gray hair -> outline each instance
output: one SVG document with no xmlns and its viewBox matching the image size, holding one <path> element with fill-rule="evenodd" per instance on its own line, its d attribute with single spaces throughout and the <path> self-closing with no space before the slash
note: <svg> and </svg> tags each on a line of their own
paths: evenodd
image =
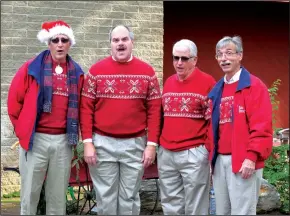
<svg viewBox="0 0 290 216">
<path fill-rule="evenodd" d="M 190 52 L 190 56 L 192 57 L 196 57 L 197 55 L 197 47 L 194 42 L 187 39 L 184 39 L 180 40 L 174 44 L 172 52 L 173 55 L 173 53 L 177 47 L 184 47 L 188 48 Z"/>
<path fill-rule="evenodd" d="M 114 27 L 110 30 L 109 35 L 109 42 L 111 42 L 112 36 L 111 38 L 112 32 L 115 28 L 116 28 L 121 26 L 127 29 L 129 33 L 129 36 L 131 40 L 134 40 L 134 34 L 133 33 L 128 26 L 124 25 L 118 25 Z"/>
<path fill-rule="evenodd" d="M 218 42 L 216 46 L 216 52 L 221 48 L 227 46 L 228 44 L 232 43 L 234 44 L 236 48 L 236 52 L 239 53 L 243 52 L 242 38 L 240 36 L 228 37 L 230 36 L 226 36 L 224 37 L 219 41 Z"/>
</svg>

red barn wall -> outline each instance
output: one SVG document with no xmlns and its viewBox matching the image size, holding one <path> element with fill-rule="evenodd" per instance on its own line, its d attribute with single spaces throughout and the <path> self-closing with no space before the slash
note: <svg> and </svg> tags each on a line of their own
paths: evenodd
<svg viewBox="0 0 290 216">
<path fill-rule="evenodd" d="M 280 101 L 280 106 L 277 115 L 277 127 L 289 127 L 289 57 L 289 4 L 278 2 L 191 2 L 164 1 L 164 81 L 175 72 L 172 63 L 172 47 L 175 42 L 181 39 L 190 39 L 196 43 L 198 50 L 198 62 L 197 66 L 202 70 L 212 75 L 216 80 L 220 79 L 223 75 L 214 57 L 216 43 L 224 36 L 240 35 L 243 39 L 244 53 L 244 57 L 242 63 L 249 71 L 263 80 L 268 87 L 278 78 L 283 81 L 279 89 L 278 98 Z"/>
</svg>

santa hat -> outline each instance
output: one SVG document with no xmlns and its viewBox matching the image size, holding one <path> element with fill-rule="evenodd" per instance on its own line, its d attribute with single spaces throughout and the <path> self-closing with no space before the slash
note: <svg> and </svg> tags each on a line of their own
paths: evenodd
<svg viewBox="0 0 290 216">
<path fill-rule="evenodd" d="M 59 34 L 63 34 L 65 35 L 70 39 L 71 45 L 72 46 L 75 44 L 75 40 L 73 32 L 71 28 L 68 24 L 61 20 L 57 20 L 57 21 L 48 22 L 44 22 L 42 25 L 42 30 L 39 31 L 37 35 L 37 37 L 40 42 L 48 44 L 49 39 Z"/>
</svg>

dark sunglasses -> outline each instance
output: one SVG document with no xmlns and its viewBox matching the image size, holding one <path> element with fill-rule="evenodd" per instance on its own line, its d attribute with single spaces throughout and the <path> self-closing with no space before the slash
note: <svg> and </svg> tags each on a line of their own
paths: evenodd
<svg viewBox="0 0 290 216">
<path fill-rule="evenodd" d="M 175 61 L 179 61 L 180 58 L 182 62 L 186 62 L 190 59 L 194 57 L 177 56 L 174 56 L 173 54 L 173 60 Z"/>
<path fill-rule="evenodd" d="M 66 43 L 70 40 L 66 38 L 53 38 L 55 39 L 51 39 L 51 42 L 56 44 L 59 43 L 60 39 L 62 43 Z"/>
</svg>

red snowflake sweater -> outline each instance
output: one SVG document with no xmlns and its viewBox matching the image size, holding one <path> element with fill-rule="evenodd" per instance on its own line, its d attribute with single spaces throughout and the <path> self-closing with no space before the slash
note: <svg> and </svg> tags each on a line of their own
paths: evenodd
<svg viewBox="0 0 290 216">
<path fill-rule="evenodd" d="M 231 84 L 224 84 L 224 87 L 221 100 L 220 107 L 219 133 L 218 150 L 219 154 L 224 154 L 226 155 L 231 154 L 231 147 L 232 131 L 233 127 L 232 123 L 233 113 L 234 95 L 237 88 L 238 82 L 235 82 Z"/>
<path fill-rule="evenodd" d="M 59 65 L 63 68 L 63 72 L 60 74 L 56 74 L 55 71 L 57 64 L 53 61 L 52 69 L 53 87 L 52 85 L 53 90 L 52 101 L 52 109 L 51 113 L 47 113 L 43 112 L 41 115 L 40 119 L 36 128 L 36 132 L 44 133 L 49 134 L 65 134 L 66 132 L 67 115 L 68 105 L 68 98 L 67 75 L 67 67 L 66 63 L 62 63 Z"/>
<path fill-rule="evenodd" d="M 92 138 L 93 132 L 103 135 L 119 138 L 129 138 L 141 136 L 146 134 L 148 128 L 148 141 L 158 143 L 158 139 L 160 134 L 161 98 L 160 90 L 157 78 L 153 69 L 151 66 L 135 57 L 131 61 L 124 63 L 120 63 L 112 59 L 112 57 L 108 57 L 93 65 L 85 77 L 82 94 L 80 113 L 80 122 L 82 137 L 83 140 Z"/>
<path fill-rule="evenodd" d="M 207 95 L 213 87 L 215 83 L 215 81 L 213 77 L 201 71 L 197 68 L 195 68 L 191 75 L 185 81 L 179 81 L 177 75 L 175 74 L 168 78 L 164 86 L 162 97 L 162 103 L 164 115 L 164 122 L 162 132 L 160 139 L 160 143 L 163 147 L 172 151 L 179 151 L 188 149 L 201 144 L 205 144 L 207 149 L 211 150 L 209 137 L 207 133 L 209 125 L 209 120 L 211 113 L 206 103 Z"/>
</svg>

